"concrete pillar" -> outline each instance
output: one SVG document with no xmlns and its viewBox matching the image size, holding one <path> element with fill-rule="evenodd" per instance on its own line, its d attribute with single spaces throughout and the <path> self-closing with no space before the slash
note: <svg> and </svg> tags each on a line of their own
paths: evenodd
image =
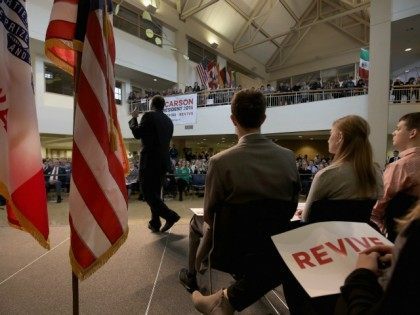
<svg viewBox="0 0 420 315">
<path fill-rule="evenodd" d="M 370 59 L 369 80 L 368 111 L 367 115 L 371 130 L 370 140 L 373 147 L 373 151 L 374 161 L 378 163 L 383 167 L 386 160 L 387 138 L 388 111 L 389 105 L 389 87 L 390 65 L 391 18 L 392 0 L 372 0 L 370 10 L 370 36 L 369 55 Z"/>
</svg>

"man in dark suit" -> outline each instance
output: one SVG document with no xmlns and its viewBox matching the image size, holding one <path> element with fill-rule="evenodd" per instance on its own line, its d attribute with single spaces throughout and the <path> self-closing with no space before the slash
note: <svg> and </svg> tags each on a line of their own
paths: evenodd
<svg viewBox="0 0 420 315">
<path fill-rule="evenodd" d="M 67 173 L 65 169 L 64 168 L 60 166 L 60 164 L 58 160 L 54 160 L 54 162 L 47 167 L 44 171 L 44 175 L 47 192 L 50 186 L 54 186 L 55 187 L 57 199 L 57 203 L 61 203 L 62 199 L 61 194 L 62 187 L 67 177 Z"/>
<path fill-rule="evenodd" d="M 151 111 L 144 113 L 138 125 L 137 118 L 139 114 L 139 110 L 134 110 L 132 114 L 132 118 L 129 122 L 129 126 L 132 131 L 134 138 L 142 140 L 142 149 L 140 159 L 140 178 L 141 186 L 145 199 L 151 210 L 151 219 L 148 226 L 152 232 L 158 232 L 161 226 L 160 216 L 167 221 L 160 232 L 164 232 L 170 229 L 180 218 L 178 214 L 166 206 L 161 197 L 161 190 L 166 174 L 170 169 L 169 145 L 173 132 L 173 124 L 171 120 L 163 111 L 165 104 L 164 98 L 160 96 L 154 96 L 151 101 Z"/>
</svg>

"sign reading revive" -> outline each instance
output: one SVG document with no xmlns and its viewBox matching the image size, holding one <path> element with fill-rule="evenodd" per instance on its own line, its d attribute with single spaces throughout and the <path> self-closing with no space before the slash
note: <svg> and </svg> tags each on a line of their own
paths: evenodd
<svg viewBox="0 0 420 315">
<path fill-rule="evenodd" d="M 311 297 L 335 294 L 340 292 L 340 288 L 344 283 L 345 278 L 354 270 L 357 259 L 359 253 L 366 249 L 376 245 L 392 245 L 389 241 L 368 225 L 364 223 L 346 222 L 323 222 L 312 224 L 281 234 L 272 237 L 274 244 L 287 265 L 296 278 Z"/>
</svg>

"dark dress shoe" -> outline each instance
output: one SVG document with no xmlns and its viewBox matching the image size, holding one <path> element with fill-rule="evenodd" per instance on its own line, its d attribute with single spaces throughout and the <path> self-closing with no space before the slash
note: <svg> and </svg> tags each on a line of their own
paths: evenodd
<svg viewBox="0 0 420 315">
<path fill-rule="evenodd" d="M 158 233 L 159 231 L 159 227 L 157 227 L 153 226 L 150 222 L 148 225 L 148 228 L 154 233 Z"/>
<path fill-rule="evenodd" d="M 61 196 L 58 196 L 57 199 L 57 203 L 61 203 L 62 201 L 62 200 Z"/>
<path fill-rule="evenodd" d="M 176 216 L 172 219 L 170 219 L 166 220 L 166 222 L 164 226 L 162 227 L 161 232 L 165 232 L 169 230 L 175 223 L 179 221 L 180 217 L 179 215 L 175 214 Z"/>
<path fill-rule="evenodd" d="M 197 284 L 196 275 L 192 274 L 190 274 L 186 268 L 182 268 L 179 273 L 179 280 L 181 284 L 185 287 L 187 291 L 191 293 L 199 289 Z"/>
</svg>

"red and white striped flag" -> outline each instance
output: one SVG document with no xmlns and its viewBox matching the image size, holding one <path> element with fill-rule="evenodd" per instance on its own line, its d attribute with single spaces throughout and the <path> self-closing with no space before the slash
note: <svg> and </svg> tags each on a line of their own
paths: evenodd
<svg viewBox="0 0 420 315">
<path fill-rule="evenodd" d="M 207 86 L 208 86 L 208 79 L 207 68 L 207 64 L 204 60 L 203 62 L 198 64 L 196 68 L 198 74 L 200 78 L 202 85 Z"/>
<path fill-rule="evenodd" d="M 29 46 L 29 40 L 26 5 L 24 0 L 11 0 L 9 1 L 0 1 L 0 150 L 0 193 L 7 201 L 7 213 L 9 223 L 30 233 L 37 239 L 42 246 L 49 248 L 48 237 L 49 233 L 46 195 L 42 164 L 40 139 L 38 129 Z"/>
<path fill-rule="evenodd" d="M 72 164 L 72 174 L 69 203 L 70 211 L 71 244 L 70 255 L 73 272 L 82 280 L 88 277 L 105 263 L 124 242 L 128 234 L 127 194 L 124 174 L 128 169 L 128 162 L 117 118 L 114 94 L 114 79 L 115 45 L 112 27 L 112 0 L 92 0 L 88 1 L 68 0 L 55 0 L 46 37 L 46 54 L 61 67 L 76 74 L 75 113 Z M 80 71 L 74 67 L 80 61 Z"/>
</svg>

